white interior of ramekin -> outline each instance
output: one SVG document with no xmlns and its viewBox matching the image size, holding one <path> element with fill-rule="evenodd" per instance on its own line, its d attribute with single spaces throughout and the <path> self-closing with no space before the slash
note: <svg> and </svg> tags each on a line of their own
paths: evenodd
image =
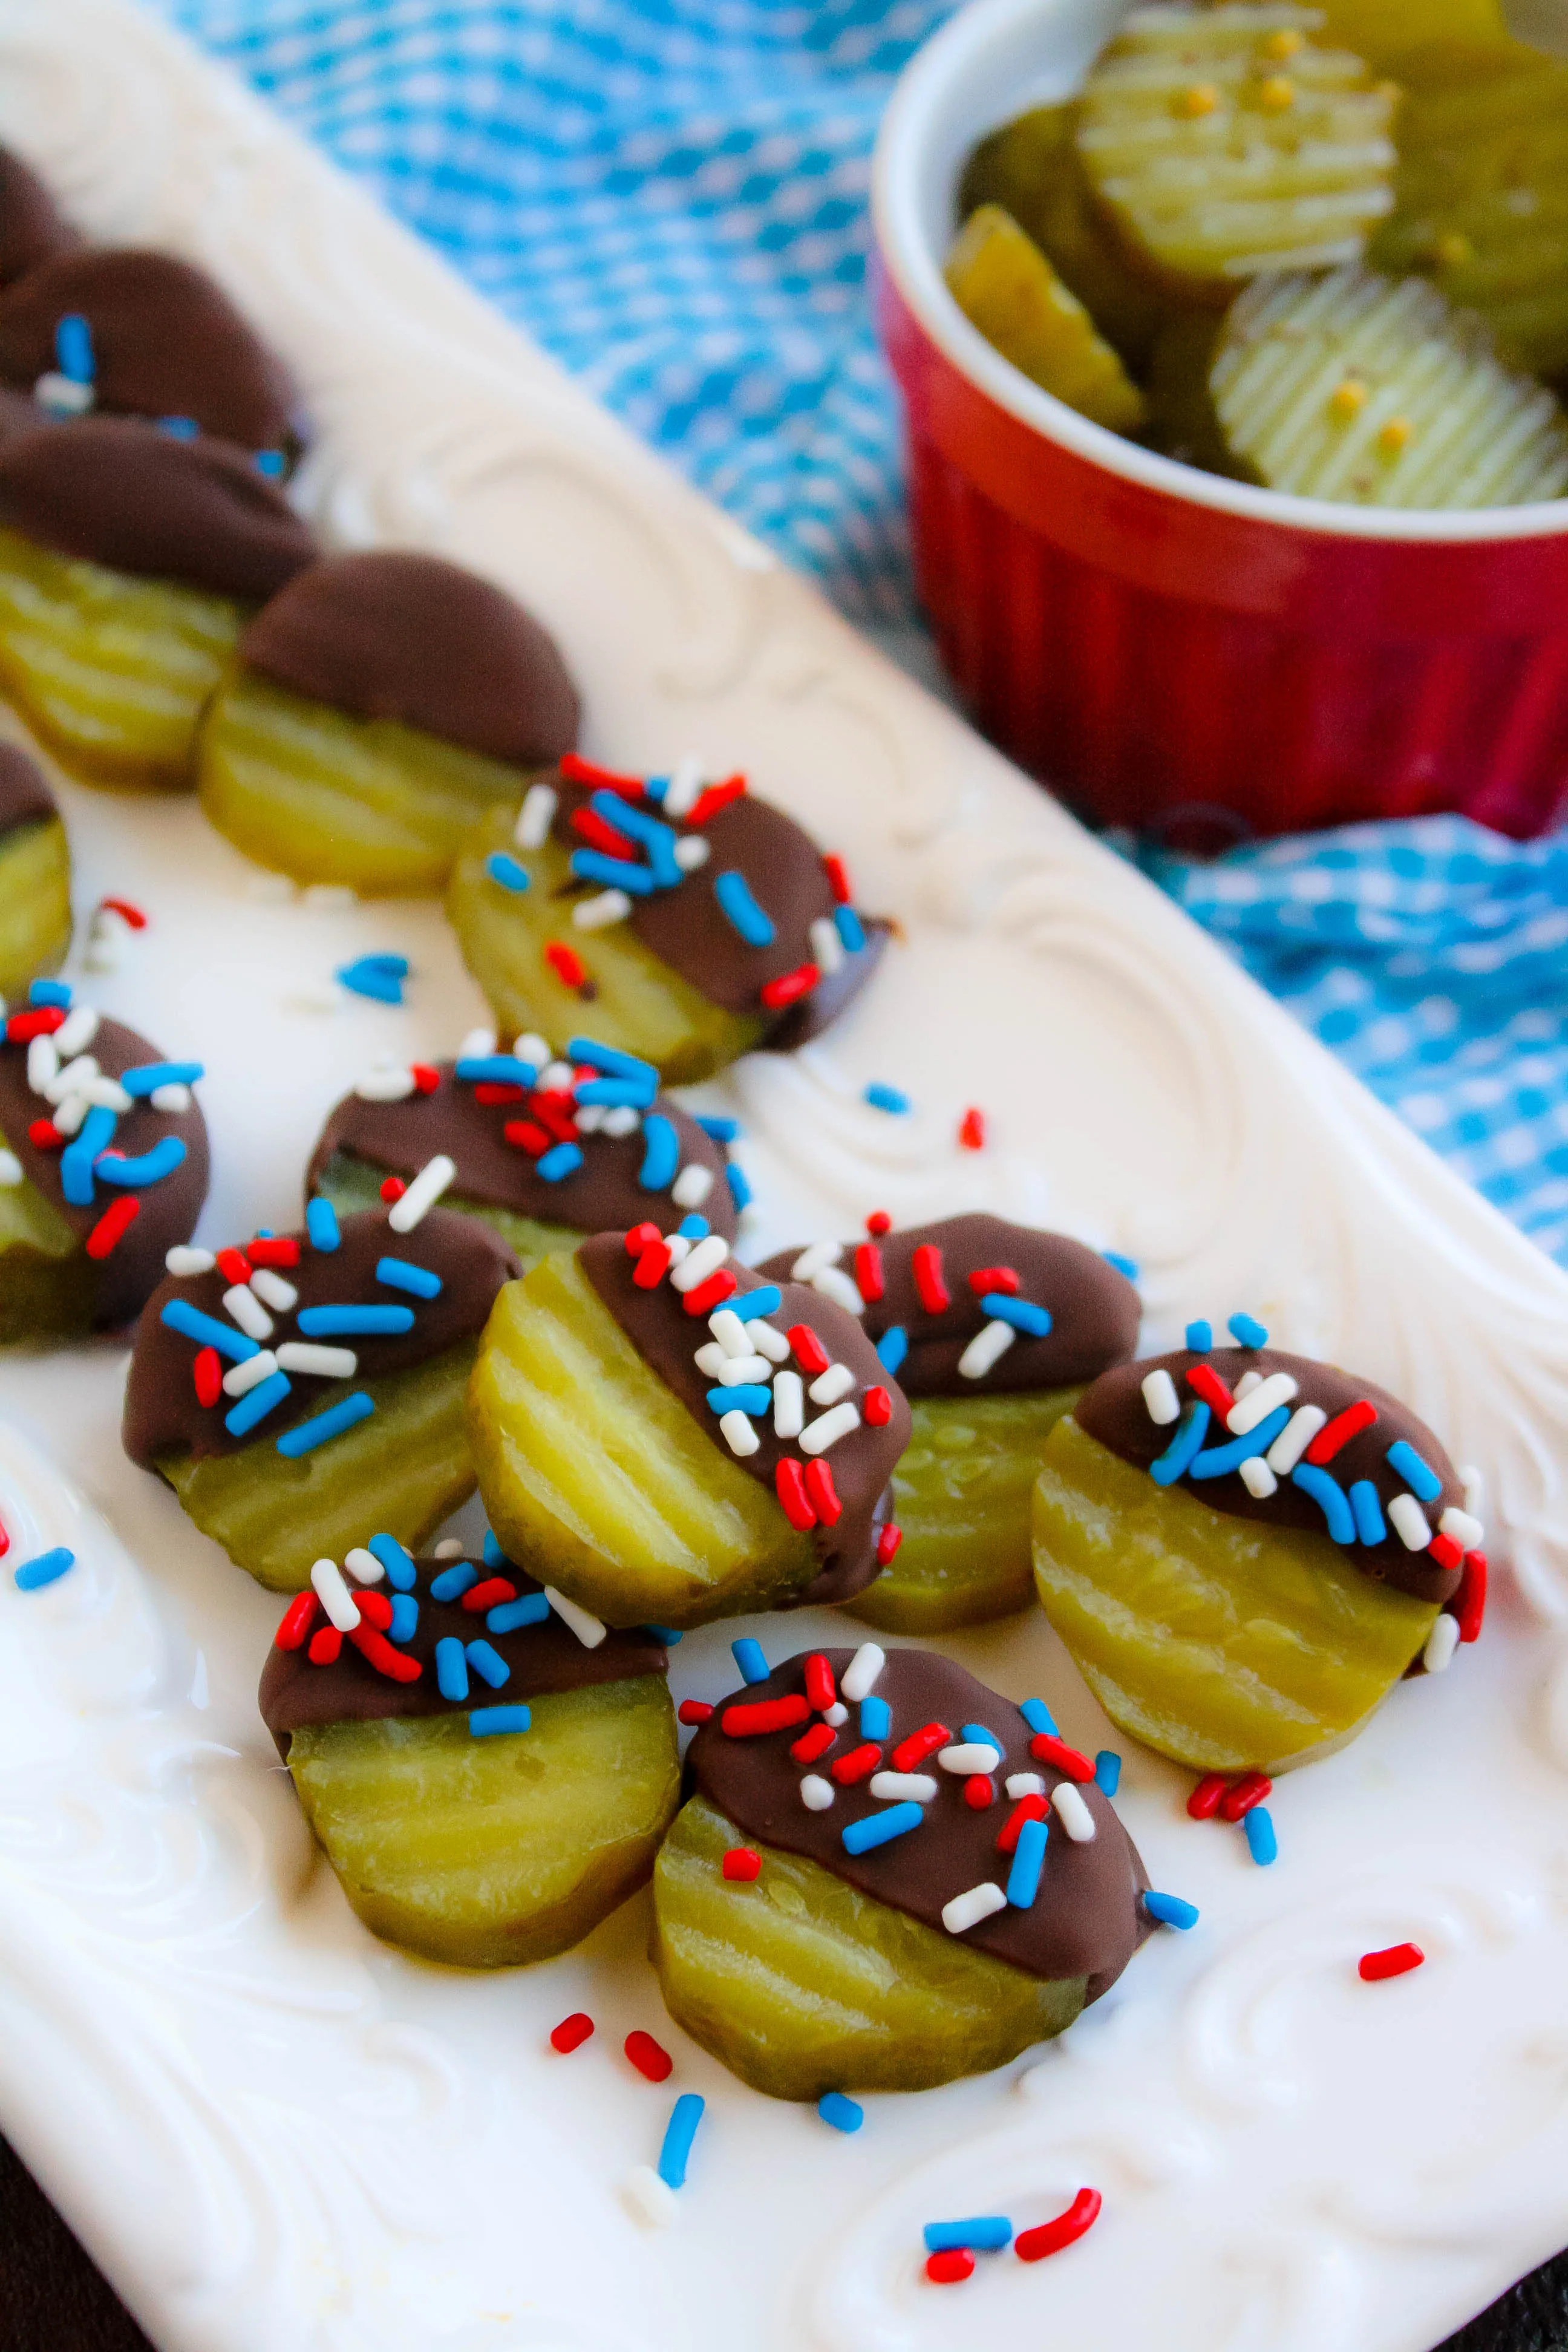
<svg viewBox="0 0 1568 2352">
<path fill-rule="evenodd" d="M 896 88 L 879 137 L 873 169 L 873 216 L 880 253 L 905 303 L 948 360 L 999 405 L 1045 436 L 1112 473 L 1198 505 L 1259 520 L 1363 540 L 1457 543 L 1555 535 L 1568 530 L 1568 500 L 1458 513 L 1370 509 L 1286 496 L 1210 476 L 1142 448 L 1092 424 L 1037 387 L 993 349 L 964 317 L 946 288 L 941 267 L 954 230 L 954 190 L 965 158 L 977 139 L 1029 106 L 1064 98 L 1079 86 L 1092 59 L 1127 8 L 1130 0 L 973 0 L 912 59 Z"/>
</svg>

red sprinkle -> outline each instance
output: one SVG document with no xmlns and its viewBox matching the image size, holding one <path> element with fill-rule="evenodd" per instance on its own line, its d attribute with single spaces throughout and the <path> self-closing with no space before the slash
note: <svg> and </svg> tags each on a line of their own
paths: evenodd
<svg viewBox="0 0 1568 2352">
<path fill-rule="evenodd" d="M 629 1257 L 637 1259 L 647 1247 L 658 1244 L 663 1238 L 659 1228 L 650 1221 L 645 1221 L 627 1232 L 624 1244 Z"/>
<path fill-rule="evenodd" d="M 390 1205 L 402 1198 L 406 1189 L 405 1181 L 395 1176 L 389 1176 L 379 1186 L 380 1198 Z"/>
<path fill-rule="evenodd" d="M 324 1624 L 319 1628 L 311 1637 L 307 1654 L 310 1663 L 316 1665 L 327 1665 L 337 1662 L 341 1653 L 342 1635 L 337 1628 L 330 1624 Z"/>
<path fill-rule="evenodd" d="M 105 1212 L 87 1235 L 84 1245 L 88 1256 L 94 1260 L 101 1260 L 109 1256 L 140 1213 L 141 1202 L 131 1196 L 122 1196 Z"/>
<path fill-rule="evenodd" d="M 420 1096 L 427 1096 L 437 1092 L 440 1083 L 440 1073 L 435 1066 L 420 1063 L 415 1063 L 410 1066 L 410 1073 L 414 1079 L 416 1091 Z"/>
<path fill-rule="evenodd" d="M 552 2047 L 561 2054 L 569 2054 L 592 2037 L 595 2030 L 593 2020 L 584 2012 L 575 2012 L 564 2019 L 552 2030 L 549 2038 Z"/>
<path fill-rule="evenodd" d="M 722 1876 L 729 1882 L 753 1883 L 761 1874 L 761 1856 L 748 1846 L 730 1850 L 725 1853 L 722 1863 Z"/>
<path fill-rule="evenodd" d="M 881 1301 L 885 1294 L 884 1273 L 881 1252 L 871 1241 L 857 1246 L 854 1263 L 856 1283 L 862 1297 L 868 1304 Z"/>
<path fill-rule="evenodd" d="M 1363 1980 L 1370 1982 L 1385 1980 L 1406 1973 L 1423 1965 L 1426 1958 L 1424 1951 L 1413 1942 L 1405 1942 L 1363 1955 L 1358 1964 L 1358 1974 Z"/>
<path fill-rule="evenodd" d="M 267 1236 L 256 1238 L 248 1244 L 247 1253 L 253 1265 L 273 1268 L 287 1268 L 298 1265 L 300 1258 L 300 1250 L 298 1239 L 291 1236 Z"/>
<path fill-rule="evenodd" d="M 1015 2241 L 1015 2250 L 1021 2260 L 1032 2263 L 1060 2252 L 1084 2236 L 1100 2214 L 1103 2200 L 1100 2191 L 1085 2188 L 1079 2192 L 1069 2208 L 1054 2221 L 1019 2234 Z"/>
<path fill-rule="evenodd" d="M 877 1743 L 865 1742 L 847 1752 L 835 1762 L 830 1769 L 833 1779 L 844 1787 L 853 1785 L 869 1777 L 881 1765 L 883 1750 Z"/>
<path fill-rule="evenodd" d="M 922 1762 L 940 1748 L 951 1743 L 952 1736 L 948 1727 L 938 1721 L 932 1721 L 907 1738 L 893 1749 L 890 1760 L 894 1769 L 901 1773 L 916 1770 Z"/>
<path fill-rule="evenodd" d="M 889 1392 L 879 1385 L 875 1385 L 866 1391 L 862 1402 L 862 1412 L 865 1423 L 871 1427 L 881 1427 L 889 1424 L 892 1415 L 892 1405 Z"/>
<path fill-rule="evenodd" d="M 1019 1276 L 1011 1266 L 999 1265 L 974 1270 L 968 1277 L 969 1288 L 978 1297 L 989 1292 L 998 1292 L 1006 1295 L 1016 1295 L 1019 1287 Z"/>
<path fill-rule="evenodd" d="M 925 2264 L 925 2274 L 931 2283 L 942 2284 L 962 2283 L 972 2275 L 975 2267 L 973 2253 L 965 2248 L 952 2248 L 930 2254 Z"/>
<path fill-rule="evenodd" d="M 62 1149 L 66 1139 L 54 1126 L 52 1119 L 41 1118 L 30 1123 L 28 1130 L 28 1140 L 36 1150 L 51 1151 Z"/>
<path fill-rule="evenodd" d="M 966 1776 L 963 1782 L 963 1799 L 969 1809 L 976 1811 L 987 1809 L 994 1801 L 995 1793 L 993 1780 L 988 1775 L 974 1774 Z"/>
<path fill-rule="evenodd" d="M 960 1147 L 971 1150 L 979 1150 L 984 1148 L 986 1138 L 986 1123 L 984 1115 L 978 1108 L 971 1108 L 965 1111 L 960 1125 L 958 1139 Z"/>
<path fill-rule="evenodd" d="M 67 1016 L 65 1009 L 56 1005 L 47 1005 L 16 1013 L 7 1018 L 5 1031 L 7 1041 L 11 1043 L 27 1043 L 37 1036 L 50 1034 L 62 1026 Z"/>
<path fill-rule="evenodd" d="M 11 1538 L 8 1532 L 2 1523 L 0 1526 L 0 1557 L 9 1550 Z"/>
<path fill-rule="evenodd" d="M 879 1567 L 886 1568 L 895 1556 L 903 1539 L 903 1531 L 896 1523 L 887 1522 L 880 1528 L 877 1538 L 876 1557 Z"/>
<path fill-rule="evenodd" d="M 823 856 L 822 864 L 836 902 L 847 906 L 852 904 L 852 890 L 845 863 L 841 856 L 835 853 Z"/>
<path fill-rule="evenodd" d="M 1236 1823 L 1269 1796 L 1273 1786 L 1271 1780 L 1261 1772 L 1254 1771 L 1243 1775 L 1228 1787 L 1218 1806 L 1218 1816 L 1228 1822 Z"/>
<path fill-rule="evenodd" d="M 1464 1558 L 1463 1548 L 1452 1538 L 1439 1531 L 1427 1547 L 1428 1555 L 1434 1558 L 1442 1569 L 1450 1571 L 1459 1567 Z"/>
<path fill-rule="evenodd" d="M 723 1732 L 731 1738 L 749 1738 L 794 1727 L 808 1721 L 811 1710 L 804 1695 L 791 1694 L 775 1699 L 735 1705 L 727 1709 L 721 1720 Z"/>
<path fill-rule="evenodd" d="M 811 1327 L 802 1323 L 790 1327 L 787 1335 L 793 1352 L 803 1370 L 814 1377 L 827 1370 L 830 1359 L 819 1338 Z"/>
<path fill-rule="evenodd" d="M 775 1489 L 779 1502 L 793 1528 L 799 1531 L 807 1531 L 817 1524 L 817 1515 L 806 1491 L 802 1464 L 792 1455 L 780 1459 L 775 1471 Z"/>
<path fill-rule="evenodd" d="M 230 1286 L 248 1284 L 252 1267 L 245 1254 L 237 1248 L 229 1247 L 217 1251 L 216 1260 L 217 1269 Z"/>
<path fill-rule="evenodd" d="M 638 1257 L 633 1276 L 634 1286 L 645 1289 L 653 1289 L 662 1280 L 669 1266 L 671 1255 L 668 1245 L 662 1238 L 648 1244 Z"/>
<path fill-rule="evenodd" d="M 627 2034 L 624 2046 L 626 2056 L 637 2072 L 651 2083 L 663 2083 L 672 2072 L 673 2060 L 650 2034 L 639 2029 Z"/>
<path fill-rule="evenodd" d="M 817 984 L 821 975 L 816 961 L 807 961 L 765 984 L 759 992 L 763 1006 L 771 1010 L 783 1008 L 797 1001 Z"/>
<path fill-rule="evenodd" d="M 944 1276 L 942 1250 L 934 1244 L 926 1244 L 916 1247 L 911 1257 L 911 1272 L 921 1303 L 928 1313 L 938 1316 L 951 1306 L 951 1296 Z"/>
<path fill-rule="evenodd" d="M 699 829 L 722 808 L 745 793 L 747 788 L 744 774 L 737 773 L 720 782 L 708 787 L 700 793 L 683 821 L 689 828 Z"/>
<path fill-rule="evenodd" d="M 298 1595 L 290 1603 L 280 1621 L 274 1637 L 275 1647 L 285 1652 L 292 1652 L 303 1647 L 320 1614 L 320 1603 L 313 1591 L 307 1591 Z"/>
<path fill-rule="evenodd" d="M 565 780 L 587 787 L 600 787 L 617 792 L 628 797 L 638 798 L 643 796 L 645 788 L 642 779 L 620 773 L 589 761 L 574 753 L 568 753 L 559 761 L 560 772 Z"/>
<path fill-rule="evenodd" d="M 825 1458 L 818 1457 L 807 1462 L 805 1472 L 805 1491 L 821 1522 L 829 1527 L 836 1525 L 842 1515 L 842 1503 L 837 1494 L 829 1465 Z"/>
<path fill-rule="evenodd" d="M 546 1129 L 531 1118 L 507 1121 L 503 1127 L 503 1138 L 508 1144 L 526 1150 L 537 1158 L 551 1148 L 552 1139 Z"/>
<path fill-rule="evenodd" d="M 1019 1800 L 996 1840 L 998 1851 L 1010 1854 L 1016 1851 L 1022 1827 L 1030 1820 L 1045 1820 L 1050 1811 L 1047 1801 L 1043 1795 L 1032 1794 Z"/>
<path fill-rule="evenodd" d="M 1226 1777 L 1220 1773 L 1211 1773 L 1202 1778 L 1188 1798 L 1186 1810 L 1190 1817 L 1195 1820 L 1207 1820 L 1215 1817 L 1229 1786 Z"/>
<path fill-rule="evenodd" d="M 710 1703 L 689 1699 L 681 1702 L 678 1711 L 679 1723 L 688 1726 L 699 1726 L 709 1721 L 716 1710 Z"/>
<path fill-rule="evenodd" d="M 868 1215 L 865 1222 L 867 1233 L 874 1238 L 883 1237 L 891 1230 L 892 1219 L 888 1212 L 877 1211 Z"/>
<path fill-rule="evenodd" d="M 363 1624 L 350 1632 L 348 1639 L 375 1670 L 389 1679 L 401 1684 L 408 1684 L 421 1677 L 424 1668 L 419 1661 L 391 1644 L 383 1633 Z"/>
<path fill-rule="evenodd" d="M 210 1408 L 217 1403 L 222 1392 L 223 1365 L 216 1349 L 206 1345 L 199 1350 L 193 1363 L 193 1378 L 198 1402 L 205 1408 Z"/>
<path fill-rule="evenodd" d="M 1321 1466 L 1331 1461 L 1352 1438 L 1378 1420 L 1377 1409 L 1365 1399 L 1354 1402 L 1331 1419 L 1316 1435 L 1307 1448 L 1305 1459 L 1310 1465 Z"/>
<path fill-rule="evenodd" d="M 814 1711 L 824 1712 L 837 1702 L 837 1685 L 831 1664 L 824 1654 L 815 1653 L 808 1655 L 805 1664 L 804 1679 L 806 1696 Z"/>
<path fill-rule="evenodd" d="M 739 1289 L 737 1276 L 728 1266 L 721 1266 L 704 1281 L 684 1295 L 682 1304 L 688 1317 L 705 1317 Z"/>
<path fill-rule="evenodd" d="M 518 1598 L 518 1588 L 509 1580 L 497 1576 L 480 1580 L 461 1596 L 460 1605 L 464 1611 L 478 1614 Z"/>
<path fill-rule="evenodd" d="M 519 1103 L 525 1099 L 525 1091 L 521 1085 L 510 1082 L 480 1081 L 474 1085 L 473 1097 L 476 1103 L 484 1107 L 496 1107 Z"/>
<path fill-rule="evenodd" d="M 572 948 L 564 942 L 553 940 L 547 943 L 543 950 L 544 961 L 560 980 L 567 986 L 575 990 L 581 989 L 586 980 L 586 971 L 581 959 Z"/>
<path fill-rule="evenodd" d="M 1478 1639 L 1482 1629 L 1488 1591 L 1488 1562 L 1485 1554 L 1479 1550 L 1472 1550 L 1465 1555 L 1463 1578 L 1453 1606 L 1459 1626 L 1459 1639 L 1462 1643 L 1470 1643 Z"/>
<path fill-rule="evenodd" d="M 1198 1397 L 1223 1419 L 1231 1410 L 1235 1401 L 1232 1392 L 1209 1364 L 1200 1363 L 1188 1369 L 1185 1377 L 1188 1384 Z"/>
<path fill-rule="evenodd" d="M 790 1754 L 796 1761 L 805 1764 L 815 1762 L 836 1744 L 837 1734 L 833 1727 L 826 1723 L 817 1723 L 791 1744 Z"/>
<path fill-rule="evenodd" d="M 553 1091 L 538 1091 L 532 1096 L 529 1108 L 555 1141 L 574 1141 L 579 1133 L 573 1097 L 567 1093 Z"/>
<path fill-rule="evenodd" d="M 1095 1780 L 1094 1765 L 1079 1752 L 1058 1737 L 1044 1733 L 1034 1735 L 1030 1744 L 1030 1754 L 1037 1759 L 1051 1765 L 1077 1782 L 1086 1784 Z"/>
<path fill-rule="evenodd" d="M 99 903 L 100 908 L 114 911 L 134 930 L 141 930 L 148 927 L 148 917 L 132 902 L 118 897 L 103 897 Z"/>
<path fill-rule="evenodd" d="M 573 812 L 570 821 L 573 829 L 593 848 L 620 862 L 635 862 L 630 839 L 590 807 L 581 807 Z"/>
<path fill-rule="evenodd" d="M 383 1592 L 372 1590 L 360 1591 L 354 1596 L 363 1620 L 376 1631 L 385 1632 L 391 1624 L 393 1612 L 390 1598 Z"/>
</svg>

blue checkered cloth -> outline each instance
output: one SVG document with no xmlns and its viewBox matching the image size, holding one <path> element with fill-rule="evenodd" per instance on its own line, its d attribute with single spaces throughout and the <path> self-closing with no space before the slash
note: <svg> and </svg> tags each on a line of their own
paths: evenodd
<svg viewBox="0 0 1568 2352">
<path fill-rule="evenodd" d="M 951 8 L 951 0 L 162 0 L 171 19 L 233 65 L 712 497 L 822 584 L 851 618 L 895 633 L 914 618 L 899 485 L 897 418 L 866 300 L 867 191 L 873 131 L 896 73 Z M 1568 837 L 1521 847 L 1455 819 L 1426 819 L 1272 844 L 1196 866 L 1150 852 L 1145 866 L 1374 1089 L 1547 1249 L 1568 1260 Z"/>
</svg>

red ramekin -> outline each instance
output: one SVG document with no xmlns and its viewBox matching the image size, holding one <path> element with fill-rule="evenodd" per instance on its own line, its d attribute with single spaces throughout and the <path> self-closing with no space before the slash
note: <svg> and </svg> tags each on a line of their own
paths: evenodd
<svg viewBox="0 0 1568 2352">
<path fill-rule="evenodd" d="M 1286 497 L 1205 475 L 1120 439 L 1039 390 L 989 346 L 959 310 L 942 278 L 958 175 L 974 140 L 1026 107 L 1070 93 L 1122 13 L 1118 0 L 975 0 L 923 47 L 900 78 L 877 144 L 873 196 L 882 335 L 906 403 L 910 516 L 917 583 L 948 668 L 984 732 L 1098 823 L 1177 832 L 1202 816 L 1237 835 L 1281 833 L 1363 818 L 1454 810 L 1518 837 L 1542 832 L 1568 805 L 1568 500 L 1451 515 L 1368 510 Z"/>
</svg>

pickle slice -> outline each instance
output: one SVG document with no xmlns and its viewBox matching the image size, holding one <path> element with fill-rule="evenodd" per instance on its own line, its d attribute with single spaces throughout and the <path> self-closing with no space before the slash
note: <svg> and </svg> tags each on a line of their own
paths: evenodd
<svg viewBox="0 0 1568 2352">
<path fill-rule="evenodd" d="M 1032 381 L 1092 421 L 1126 435 L 1136 434 L 1146 419 L 1145 403 L 1111 346 L 1100 336 L 1090 315 L 1019 225 L 998 205 L 977 209 L 963 228 L 949 255 L 944 273 L 950 289 L 966 317 L 995 349 Z"/>
<path fill-rule="evenodd" d="M 1095 1696 L 1121 1731 L 1195 1770 L 1281 1770 L 1340 1744 L 1352 1736 L 1423 1649 L 1436 1607 L 1379 1583 L 1326 1536 L 1223 1514 L 1180 1487 L 1163 1487 L 1087 1435 L 1069 1415 L 1047 1439 L 1034 1503 L 1034 1562 L 1040 1602 Z"/>
<path fill-rule="evenodd" d="M 568 851 L 552 840 L 538 851 L 517 851 L 510 843 L 515 809 L 496 809 L 468 835 L 453 869 L 447 907 L 465 962 L 492 1007 L 503 1034 L 564 1037 L 582 1026 L 587 1003 L 592 1034 L 601 1042 L 654 1064 L 667 1083 L 690 1084 L 710 1076 L 759 1044 L 766 1026 L 763 1014 L 733 1014 L 712 1003 L 640 943 L 627 923 L 585 931 L 573 926 L 571 906 L 585 891 L 571 877 Z M 531 877 L 525 893 L 510 892 L 488 875 L 487 860 L 496 850 L 507 851 Z M 586 989 L 570 985 L 545 960 L 545 949 L 554 941 L 573 949 L 589 975 Z"/>
<path fill-rule="evenodd" d="M 654 1924 L 650 1950 L 667 2008 L 684 2031 L 753 2089 L 783 2099 L 816 2100 L 828 2091 L 918 2091 L 994 2068 L 1070 2025 L 1084 2005 L 1087 1979 L 1041 1980 L 866 1895 L 811 1860 L 742 1837 L 721 1813 L 699 1796 L 683 1808 L 662 1848 L 654 1872 Z M 743 1843 L 760 1854 L 763 1868 L 755 1882 L 727 1881 L 721 1874 L 724 1853 Z"/>
<path fill-rule="evenodd" d="M 1398 92 L 1389 84 L 1373 84 L 1360 56 L 1320 47 L 1309 37 L 1318 22 L 1315 11 L 1290 5 L 1149 5 L 1134 9 L 1095 64 L 1080 99 L 1077 146 L 1091 184 L 1133 255 L 1173 289 L 1222 304 L 1241 282 L 1263 271 L 1331 266 L 1360 258 L 1369 228 L 1391 210 L 1395 152 L 1391 134 Z"/>
<path fill-rule="evenodd" d="M 651 1876 L 659 1841 L 679 1805 L 679 1769 L 673 1708 L 664 1677 L 647 1675 L 531 1698 L 528 1732 L 475 1738 L 466 1715 L 344 1722 L 294 1732 L 288 1764 L 309 1822 L 358 1916 L 374 1934 L 432 1960 L 467 1968 L 498 1968 L 543 1960 L 571 1948 Z"/>
<path fill-rule="evenodd" d="M 0 1187 L 0 1345 L 82 1337 L 91 1328 L 96 1272 L 73 1228 L 31 1181 L 24 1178 L 17 1185 Z"/>
<path fill-rule="evenodd" d="M 574 1249 L 584 1236 L 576 1229 L 544 1223 L 497 1205 L 447 1193 L 442 1194 L 441 1207 L 475 1217 L 500 1234 L 516 1253 L 525 1272 L 549 1253 Z M 386 1172 L 353 1154 L 341 1150 L 333 1153 L 312 1189 L 329 1198 L 341 1216 L 384 1205 L 380 1189 Z"/>
<path fill-rule="evenodd" d="M 1431 45 L 1457 43 L 1520 51 L 1509 31 L 1499 0 L 1317 0 L 1324 29 L 1319 38 L 1345 43 L 1380 72 L 1390 72 L 1404 84 L 1414 59 Z M 1403 146 L 1404 120 L 1400 127 Z"/>
<path fill-rule="evenodd" d="M 68 949 L 71 927 L 69 854 L 64 826 L 58 819 L 20 825 L 0 838 L 0 996 L 9 1000 L 24 992 L 30 979 L 56 969 Z"/>
<path fill-rule="evenodd" d="M 35 732 L 71 772 L 89 783 L 132 789 L 185 790 L 191 786 L 195 740 L 199 717 L 247 617 L 247 608 L 226 597 L 169 583 L 142 579 L 41 548 L 14 531 L 0 529 L 0 686 Z"/>
<path fill-rule="evenodd" d="M 313 1561 L 321 1555 L 338 1559 L 374 1530 L 388 1532 L 410 1552 L 419 1550 L 445 1517 L 473 1495 L 476 1480 L 464 1433 L 464 1392 L 476 1349 L 467 1341 L 426 1362 L 353 1384 L 373 1398 L 376 1412 L 313 1452 L 294 1459 L 279 1454 L 265 1429 L 237 1453 L 204 1458 L 176 1452 L 159 1456 L 156 1465 L 194 1522 L 225 1549 L 233 1562 L 271 1591 L 291 1592 L 305 1589 Z M 335 1392 L 322 1384 L 322 1410 Z"/>
<path fill-rule="evenodd" d="M 1028 1606 L 1034 1592 L 1031 1565 L 1031 1504 L 1044 1442 L 1058 1419 L 1075 1405 L 1081 1388 L 1031 1393 L 911 1399 L 912 1438 L 893 1475 L 895 1517 L 904 1539 L 890 1566 L 847 1606 L 857 1617 L 885 1630 L 921 1636 L 1005 1617 Z"/>
<path fill-rule="evenodd" d="M 812 1580 L 817 1566 L 809 1539 L 791 1528 L 771 1491 L 747 1475 L 702 1428 L 637 1350 L 597 1296 L 574 1255 L 547 1257 L 524 1278 L 500 1289 L 483 1336 L 468 1396 L 468 1437 L 489 1522 L 507 1557 L 613 1626 L 657 1623 L 682 1630 L 721 1617 L 770 1607 Z"/>
<path fill-rule="evenodd" d="M 1550 391 L 1500 365 L 1479 322 L 1453 315 L 1437 291 L 1418 278 L 1396 282 L 1359 269 L 1318 278 L 1290 277 L 1258 284 L 1239 299 L 1229 315 L 1209 380 L 1226 445 L 1272 488 L 1335 501 L 1406 509 L 1474 509 L 1555 499 L 1568 489 L 1568 422 Z"/>
</svg>

